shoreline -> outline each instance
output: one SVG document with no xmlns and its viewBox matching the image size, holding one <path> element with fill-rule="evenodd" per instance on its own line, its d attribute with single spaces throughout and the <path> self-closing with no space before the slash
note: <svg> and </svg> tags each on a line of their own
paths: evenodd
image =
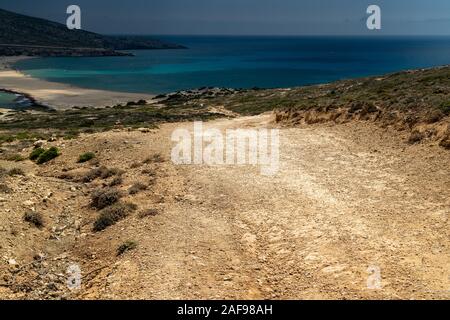
<svg viewBox="0 0 450 320">
<path fill-rule="evenodd" d="M 120 92 L 103 90 L 81 88 L 66 84 L 53 82 L 31 77 L 13 68 L 12 64 L 25 59 L 30 59 L 33 57 L 17 56 L 12 57 L 0 57 L 0 89 L 17 93 L 28 97 L 38 105 L 57 110 L 63 110 L 70 109 L 74 107 L 103 107 L 126 103 L 131 101 L 146 100 L 152 100 L 155 95 L 145 94 Z"/>
</svg>

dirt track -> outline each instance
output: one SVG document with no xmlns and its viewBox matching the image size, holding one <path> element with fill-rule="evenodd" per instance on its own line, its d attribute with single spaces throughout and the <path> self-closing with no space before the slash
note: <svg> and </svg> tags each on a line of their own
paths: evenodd
<svg viewBox="0 0 450 320">
<path fill-rule="evenodd" d="M 378 128 L 360 123 L 356 125 L 326 126 L 320 125 L 303 128 L 287 128 L 281 130 L 281 170 L 276 177 L 263 177 L 256 167 L 231 167 L 179 166 L 170 168 L 166 183 L 175 186 L 176 201 L 166 207 L 165 214 L 156 218 L 151 226 L 133 228 L 129 232 L 140 244 L 139 251 L 117 265 L 108 276 L 108 286 L 99 296 L 110 298 L 272 298 L 276 299 L 345 298 L 449 298 L 449 225 L 450 194 L 449 153 L 436 147 L 407 147 L 400 139 L 390 138 Z M 209 126 L 220 129 L 267 126 L 271 116 L 209 122 Z M 367 285 L 369 265 L 381 269 L 382 290 L 368 290 Z M 167 125 L 158 134 L 161 143 L 156 143 L 166 155 L 170 154 L 170 143 L 166 140 L 175 126 Z M 99 294 L 95 285 L 86 297 Z"/>
<path fill-rule="evenodd" d="M 101 233 L 91 234 L 91 221 L 98 214 L 87 208 L 89 191 L 82 185 L 71 197 L 68 182 L 53 182 L 44 176 L 73 165 L 81 151 L 97 149 L 101 163 L 127 170 L 126 183 L 139 179 L 140 168 L 130 172 L 130 164 L 158 151 L 169 160 L 172 144 L 169 137 L 175 128 L 183 127 L 192 128 L 192 124 L 166 124 L 153 133 L 119 131 L 88 135 L 61 145 L 62 156 L 35 175 L 31 174 L 17 186 L 23 191 L 3 200 L 14 210 L 3 218 L 24 231 L 25 238 L 21 240 L 8 235 L 2 250 L 11 246 L 18 262 L 23 263 L 18 253 L 23 251 L 24 263 L 32 257 L 30 250 L 48 250 L 62 245 L 65 241 L 35 240 L 48 238 L 47 231 L 32 231 L 21 220 L 22 201 L 36 198 L 45 189 L 55 194 L 40 209 L 47 220 L 60 219 L 59 212 L 84 220 L 78 239 L 69 258 L 82 264 L 84 287 L 74 298 L 165 299 L 229 299 L 238 298 L 279 299 L 426 298 L 449 299 L 449 249 L 450 175 L 449 171 L 450 153 L 436 146 L 424 145 L 407 146 L 397 132 L 391 132 L 363 122 L 341 125 L 315 125 L 298 128 L 282 128 L 280 132 L 280 172 L 274 177 L 261 176 L 259 167 L 245 166 L 176 166 L 167 160 L 158 170 L 158 185 L 155 189 L 131 199 L 141 208 L 158 206 L 162 214 L 143 220 L 132 216 Z M 271 127 L 271 115 L 208 122 L 205 126 L 221 129 Z M 379 290 L 367 289 L 368 267 L 379 268 L 383 287 Z M 120 257 L 115 257 L 116 246 L 128 238 L 138 242 L 138 248 Z"/>
</svg>

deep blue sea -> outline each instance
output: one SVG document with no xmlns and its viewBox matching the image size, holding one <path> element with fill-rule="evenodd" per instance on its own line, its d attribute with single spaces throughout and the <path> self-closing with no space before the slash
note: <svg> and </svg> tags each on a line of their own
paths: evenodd
<svg viewBox="0 0 450 320">
<path fill-rule="evenodd" d="M 187 46 L 186 50 L 156 50 L 134 51 L 135 57 L 67 58 L 43 58 L 21 61 L 15 66 L 27 74 L 52 81 L 61 82 L 83 87 L 130 92 L 163 93 L 206 86 L 241 88 L 259 87 L 263 88 L 288 87 L 330 82 L 334 80 L 381 74 L 408 69 L 450 64 L 450 37 L 271 37 L 168 36 L 159 38 Z"/>
</svg>

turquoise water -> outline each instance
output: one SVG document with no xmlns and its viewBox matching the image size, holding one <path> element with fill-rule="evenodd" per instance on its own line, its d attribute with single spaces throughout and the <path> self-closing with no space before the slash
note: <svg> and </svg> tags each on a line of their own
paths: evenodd
<svg viewBox="0 0 450 320">
<path fill-rule="evenodd" d="M 450 64 L 450 37 L 351 37 L 208 37 L 174 36 L 163 38 L 187 46 L 188 50 L 156 50 L 134 51 L 135 57 L 67 58 L 44 58 L 21 61 L 15 66 L 26 73 L 39 78 L 91 88 L 130 92 L 155 93 L 164 93 L 207 86 L 242 88 L 258 87 L 263 88 L 287 87 L 330 82 L 334 80 L 381 74 L 408 69 Z"/>
<path fill-rule="evenodd" d="M 28 99 L 20 95 L 18 95 L 13 93 L 5 92 L 0 91 L 0 108 L 10 109 L 14 109 L 25 108 L 29 107 L 33 104 Z"/>
</svg>

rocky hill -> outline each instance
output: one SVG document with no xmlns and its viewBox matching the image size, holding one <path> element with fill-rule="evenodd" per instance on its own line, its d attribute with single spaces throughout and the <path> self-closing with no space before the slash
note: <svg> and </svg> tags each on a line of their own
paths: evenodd
<svg viewBox="0 0 450 320">
<path fill-rule="evenodd" d="M 174 44 L 168 43 L 155 39 L 139 36 L 106 36 L 82 30 L 69 30 L 65 25 L 47 20 L 23 15 L 0 9 L 0 55 L 28 55 L 33 56 L 37 55 L 52 56 L 83 56 L 124 55 L 114 51 L 117 50 L 160 49 L 179 49 L 184 47 Z"/>
</svg>

